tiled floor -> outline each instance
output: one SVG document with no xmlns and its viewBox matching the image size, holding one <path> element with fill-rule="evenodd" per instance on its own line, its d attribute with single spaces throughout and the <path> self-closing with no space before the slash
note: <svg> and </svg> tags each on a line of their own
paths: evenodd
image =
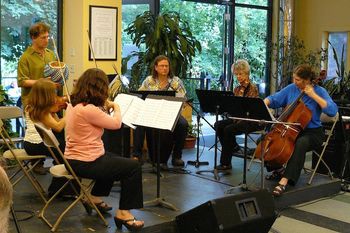
<svg viewBox="0 0 350 233">
<path fill-rule="evenodd" d="M 214 162 L 214 149 L 209 149 L 214 142 L 212 129 L 207 127 L 202 130 L 204 135 L 201 139 L 201 146 L 199 152 L 199 161 L 209 161 L 209 166 L 202 166 L 198 168 L 188 165 L 182 170 L 174 172 L 163 172 L 160 180 L 161 198 L 174 205 L 180 210 L 176 211 L 157 206 L 146 207 L 141 210 L 133 211 L 134 215 L 141 219 L 145 220 L 145 228 L 140 232 L 160 232 L 169 233 L 176 232 L 176 225 L 174 220 L 177 216 L 210 200 L 225 197 L 228 189 L 239 186 L 242 181 L 243 173 L 243 159 L 234 156 L 232 173 L 228 175 L 219 174 L 221 180 L 215 180 L 212 172 L 206 172 L 196 175 L 197 170 L 212 170 Z M 269 232 L 274 233 L 279 232 L 283 233 L 324 232 L 350 232 L 350 192 L 339 192 L 334 195 L 278 210 L 278 216 Z M 25 180 L 15 187 L 14 208 L 19 219 L 24 219 L 19 223 L 23 233 L 39 233 L 50 232 L 49 227 L 36 216 L 43 205 L 39 198 Z M 120 232 L 128 232 L 124 227 L 122 231 L 117 231 L 113 221 L 113 212 L 105 216 L 110 226 L 105 228 L 95 214 L 88 216 L 80 203 L 71 210 L 63 220 L 57 232 L 99 232 L 103 233 Z M 156 177 L 150 164 L 143 165 L 143 188 L 145 201 L 156 199 Z M 247 185 L 250 189 L 262 187 L 259 185 L 261 177 L 259 163 L 253 163 L 252 168 L 247 173 Z M 120 188 L 117 182 L 109 197 L 104 199 L 116 209 L 118 205 Z M 54 219 L 56 213 L 70 202 L 61 200 L 53 203 L 54 207 L 49 209 L 48 219 Z M 196 160 L 196 149 L 189 149 L 184 151 L 183 157 L 185 161 Z M 51 179 L 49 174 L 38 178 L 46 188 Z M 12 221 L 10 233 L 17 232 Z M 309 188 L 302 181 L 298 188 Z M 265 188 L 271 188 L 275 184 L 267 183 Z M 243 138 L 239 137 L 239 142 L 243 143 Z"/>
<path fill-rule="evenodd" d="M 175 217 L 209 200 L 224 197 L 227 190 L 232 187 L 239 185 L 242 180 L 242 159 L 237 157 L 233 158 L 233 171 L 231 175 L 224 175 L 220 174 L 220 180 L 215 180 L 212 173 L 203 173 L 199 175 L 195 173 L 197 170 L 208 169 L 212 169 L 213 159 L 213 151 L 202 147 L 203 153 L 200 159 L 202 161 L 209 161 L 210 165 L 197 168 L 188 165 L 185 169 L 179 172 L 163 172 L 160 185 L 162 198 L 176 206 L 179 210 L 175 211 L 162 207 L 146 207 L 142 210 L 133 211 L 136 217 L 145 220 L 145 229 L 141 232 L 176 232 L 169 230 L 159 230 L 164 228 L 154 226 L 158 224 L 165 224 L 169 221 L 172 225 Z M 281 232 L 286 233 L 291 232 L 350 232 L 350 193 L 339 192 L 335 195 L 319 200 L 313 200 L 312 202 L 290 207 L 279 211 L 279 216 L 274 223 L 270 232 Z M 105 228 L 94 214 L 91 217 L 86 214 L 82 205 L 78 204 L 65 218 L 60 225 L 58 232 L 100 232 L 106 233 L 117 232 L 112 218 L 113 214 L 105 216 L 110 226 Z M 25 210 L 32 211 L 36 216 L 43 205 L 38 197 L 26 182 L 22 182 L 15 188 L 14 207 L 17 211 Z M 144 201 L 155 199 L 156 195 L 156 177 L 148 163 L 143 166 L 143 177 Z M 40 220 L 35 216 L 19 222 L 23 232 L 28 233 L 34 233 L 49 232 L 49 228 Z M 254 163 L 252 169 L 247 174 L 247 183 L 249 187 L 256 188 L 256 182 L 260 179 L 259 168 L 259 164 Z M 115 207 L 118 207 L 119 193 L 119 185 L 116 184 L 106 201 Z M 62 209 L 68 202 L 66 201 L 57 201 L 49 211 L 48 219 L 53 219 L 58 210 Z M 185 150 L 184 157 L 186 161 L 195 159 L 196 153 L 195 149 Z M 40 182 L 47 186 L 50 180 L 50 175 L 39 176 Z M 18 218 L 22 219 L 29 215 L 18 212 Z M 16 232 L 12 222 L 10 232 Z M 122 232 L 127 232 L 124 227 Z"/>
</svg>

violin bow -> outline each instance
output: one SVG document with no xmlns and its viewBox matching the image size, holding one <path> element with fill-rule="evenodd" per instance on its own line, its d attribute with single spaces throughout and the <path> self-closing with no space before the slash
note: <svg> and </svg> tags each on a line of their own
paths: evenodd
<svg viewBox="0 0 350 233">
<path fill-rule="evenodd" d="M 71 102 L 70 97 L 70 93 L 67 86 L 64 76 L 61 66 L 61 63 L 57 48 L 55 41 L 52 35 L 51 37 L 50 37 L 53 43 L 55 55 L 56 55 L 58 61 L 59 69 L 60 74 L 63 80 L 64 85 L 67 95 L 68 101 Z"/>
<path fill-rule="evenodd" d="M 89 47 L 91 51 L 94 63 L 95 63 L 95 68 L 99 68 L 97 66 L 97 63 L 95 57 L 94 51 L 91 43 L 89 30 L 87 30 L 88 38 Z"/>
</svg>

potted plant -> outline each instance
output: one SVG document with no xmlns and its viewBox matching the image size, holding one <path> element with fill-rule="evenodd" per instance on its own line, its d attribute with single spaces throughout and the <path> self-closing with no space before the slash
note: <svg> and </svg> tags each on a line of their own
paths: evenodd
<svg viewBox="0 0 350 233">
<path fill-rule="evenodd" d="M 337 69 L 336 72 L 337 76 L 330 79 L 324 81 L 322 84 L 329 93 L 333 98 L 333 99 L 340 100 L 346 99 L 346 97 L 349 97 L 350 87 L 350 72 L 347 74 L 345 71 L 345 66 L 344 49 L 344 45 L 342 46 L 341 57 L 339 57 L 336 50 L 329 40 L 328 42 L 332 49 L 333 53 L 333 57 L 335 61 Z"/>
<path fill-rule="evenodd" d="M 126 29 L 126 33 L 131 36 L 132 41 L 139 49 L 139 51 L 135 51 L 123 59 L 122 64 L 122 73 L 126 73 L 127 62 L 132 58 L 136 56 L 137 60 L 131 68 L 131 74 L 130 89 L 137 89 L 141 83 L 141 80 L 151 73 L 150 68 L 155 58 L 159 55 L 166 55 L 170 60 L 174 74 L 184 79 L 191 65 L 192 59 L 196 54 L 197 51 L 201 53 L 201 47 L 200 43 L 193 35 L 187 22 L 181 19 L 178 13 L 174 12 L 165 13 L 155 16 L 150 11 L 146 11 L 142 15 L 138 15 L 134 21 Z"/>
<path fill-rule="evenodd" d="M 195 147 L 196 141 L 198 134 L 198 128 L 197 124 L 192 124 L 192 122 L 190 122 L 188 127 L 188 131 L 186 139 L 184 148 L 186 149 L 193 148 Z M 201 134 L 201 125 L 203 124 L 200 124 L 199 127 L 199 134 Z"/>
<path fill-rule="evenodd" d="M 308 64 L 313 67 L 316 72 L 320 71 L 321 62 L 326 60 L 326 50 L 321 48 L 313 51 L 307 49 L 304 44 L 304 41 L 295 36 L 290 37 L 292 38 L 283 37 L 276 43 L 271 44 L 269 51 L 274 63 L 276 64 L 276 72 L 272 75 L 272 79 L 275 79 L 277 83 L 277 90 L 279 90 L 286 86 L 292 82 L 292 77 L 294 68 L 298 65 L 303 64 Z"/>
</svg>

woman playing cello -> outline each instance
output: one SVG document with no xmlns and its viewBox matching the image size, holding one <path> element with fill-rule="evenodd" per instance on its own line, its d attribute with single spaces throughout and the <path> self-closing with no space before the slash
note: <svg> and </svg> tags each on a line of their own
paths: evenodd
<svg viewBox="0 0 350 233">
<path fill-rule="evenodd" d="M 293 83 L 287 86 L 278 92 L 264 99 L 264 101 L 268 107 L 276 109 L 274 108 L 286 107 L 295 101 L 302 92 L 305 92 L 301 100 L 312 113 L 311 119 L 302 132 L 298 136 L 296 139 L 293 153 L 287 163 L 285 169 L 282 168 L 283 164 L 278 168 L 268 168 L 268 170 L 273 170 L 272 175 L 266 177 L 269 179 L 279 179 L 279 183 L 274 189 L 272 193 L 275 196 L 280 196 L 285 191 L 287 184 L 295 185 L 298 181 L 302 169 L 304 165 L 305 157 L 306 152 L 316 149 L 321 146 L 325 136 L 321 125 L 320 116 L 323 113 L 329 116 L 335 116 L 338 110 L 336 105 L 328 94 L 325 89 L 317 85 L 313 85 L 313 80 L 317 77 L 309 65 L 298 65 L 293 72 Z"/>
</svg>

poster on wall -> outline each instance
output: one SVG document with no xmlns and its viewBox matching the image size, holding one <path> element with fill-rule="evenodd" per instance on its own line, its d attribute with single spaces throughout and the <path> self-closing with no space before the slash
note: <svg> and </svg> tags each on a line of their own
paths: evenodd
<svg viewBox="0 0 350 233">
<path fill-rule="evenodd" d="M 89 36 L 90 40 L 89 53 L 89 60 L 117 60 L 117 16 L 117 7 L 91 6 L 90 5 L 89 12 L 90 18 L 89 25 Z"/>
</svg>

